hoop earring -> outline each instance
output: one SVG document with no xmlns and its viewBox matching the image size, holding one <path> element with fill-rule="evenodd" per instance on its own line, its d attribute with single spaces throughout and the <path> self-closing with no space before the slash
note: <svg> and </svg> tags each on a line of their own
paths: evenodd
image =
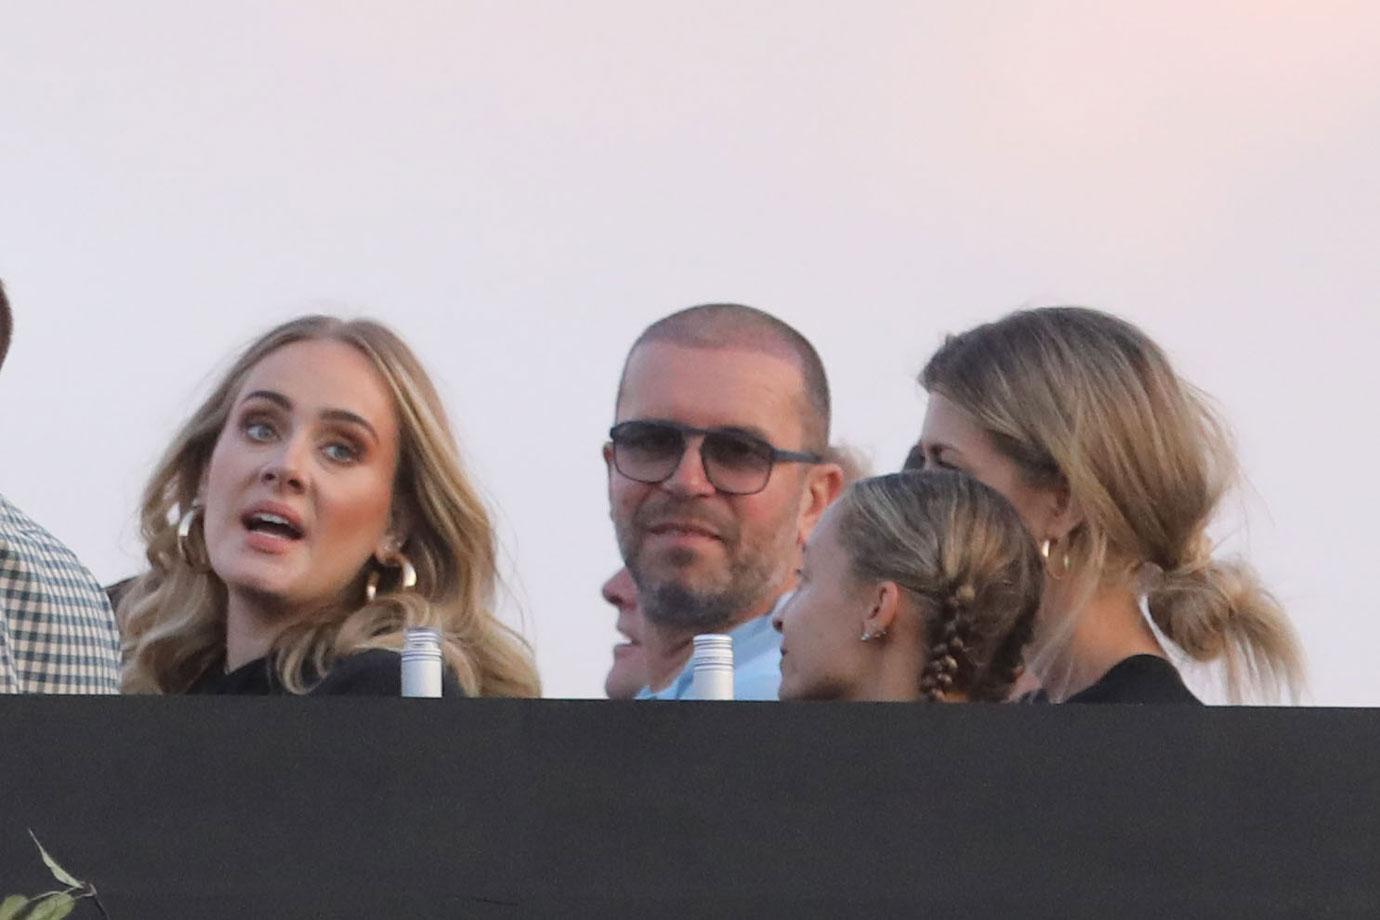
<svg viewBox="0 0 1380 920">
<path fill-rule="evenodd" d="M 210 571 L 209 559 L 200 557 L 194 552 L 195 548 L 191 540 L 192 531 L 198 516 L 203 510 L 201 505 L 194 504 L 180 517 L 177 527 L 176 545 L 179 557 L 193 571 L 199 573 L 205 573 Z"/>
<path fill-rule="evenodd" d="M 1044 562 L 1044 567 L 1051 580 L 1061 580 L 1067 576 L 1071 568 L 1071 563 L 1068 548 L 1064 548 L 1062 553 L 1060 570 L 1056 573 L 1055 569 L 1050 564 L 1050 556 L 1054 541 L 1048 538 L 1041 542 L 1040 552 Z"/>
<path fill-rule="evenodd" d="M 398 590 L 408 590 L 414 588 L 417 582 L 417 574 L 415 568 L 406 557 L 399 553 L 395 555 L 396 564 L 388 567 L 400 569 Z M 372 602 L 376 598 L 381 577 L 381 571 L 378 567 L 370 571 L 366 581 L 365 590 L 366 602 Z"/>
</svg>

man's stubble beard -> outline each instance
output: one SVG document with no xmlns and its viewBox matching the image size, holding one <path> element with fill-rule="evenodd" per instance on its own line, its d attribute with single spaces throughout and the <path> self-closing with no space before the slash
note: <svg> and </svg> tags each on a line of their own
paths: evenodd
<svg viewBox="0 0 1380 920">
<path fill-rule="evenodd" d="M 784 586 L 796 548 L 795 508 L 766 530 L 771 539 L 764 545 L 748 545 L 736 521 L 711 519 L 722 540 L 727 570 L 706 572 L 692 581 L 691 568 L 705 556 L 689 548 L 674 548 L 657 560 L 647 559 L 645 541 L 649 534 L 639 520 L 654 517 L 639 510 L 630 526 L 615 526 L 621 553 L 638 588 L 644 616 L 656 625 L 692 634 L 721 631 L 743 619 L 745 615 L 764 612 L 772 597 Z M 663 517 L 675 504 L 668 502 L 654 508 Z M 690 513 L 686 517 L 706 519 L 706 515 Z M 695 503 L 681 503 L 688 512 Z"/>
</svg>

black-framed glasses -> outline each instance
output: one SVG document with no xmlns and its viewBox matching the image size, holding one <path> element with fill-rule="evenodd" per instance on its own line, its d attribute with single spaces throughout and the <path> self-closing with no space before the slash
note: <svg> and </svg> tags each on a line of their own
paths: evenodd
<svg viewBox="0 0 1380 920">
<path fill-rule="evenodd" d="M 719 492 L 735 495 L 747 495 L 762 491 L 768 483 L 774 465 L 781 462 L 820 463 L 824 459 L 817 453 L 782 450 L 755 436 L 732 429 L 704 429 L 668 421 L 650 421 L 632 420 L 615 425 L 609 432 L 614 466 L 621 475 L 643 484 L 658 484 L 672 476 L 680 464 L 691 437 L 701 436 L 700 457 L 708 481 Z"/>
</svg>

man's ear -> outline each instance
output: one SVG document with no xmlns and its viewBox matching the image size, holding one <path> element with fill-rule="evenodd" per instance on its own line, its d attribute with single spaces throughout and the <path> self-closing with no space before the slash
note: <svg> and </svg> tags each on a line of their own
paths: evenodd
<svg viewBox="0 0 1380 920">
<path fill-rule="evenodd" d="M 612 517 L 613 505 L 613 480 L 616 470 L 614 462 L 614 450 L 612 442 L 605 442 L 602 449 L 602 453 L 606 469 L 606 491 L 609 497 L 610 513 Z"/>
<path fill-rule="evenodd" d="M 844 478 L 843 470 L 837 463 L 822 463 L 813 466 L 809 471 L 799 519 L 798 542 L 802 545 L 819 520 L 825 509 L 842 493 Z"/>
<path fill-rule="evenodd" d="M 881 581 L 869 593 L 870 606 L 862 624 L 862 634 L 878 636 L 889 632 L 896 618 L 900 606 L 901 594 L 899 586 L 894 581 Z"/>
</svg>

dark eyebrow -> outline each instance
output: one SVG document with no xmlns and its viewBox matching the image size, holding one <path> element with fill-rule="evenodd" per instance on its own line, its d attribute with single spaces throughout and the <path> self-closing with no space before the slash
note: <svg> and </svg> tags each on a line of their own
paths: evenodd
<svg viewBox="0 0 1380 920">
<path fill-rule="evenodd" d="M 291 410 L 292 406 L 292 402 L 285 396 L 274 391 L 264 390 L 256 390 L 245 395 L 241 401 L 243 402 L 253 399 L 262 399 L 273 403 L 286 410 Z"/>
<path fill-rule="evenodd" d="M 375 442 L 379 442 L 379 437 L 373 426 L 362 417 L 350 411 L 338 409 L 332 409 L 322 411 L 321 417 L 328 420 L 341 421 L 359 426 L 367 430 Z"/>
<path fill-rule="evenodd" d="M 364 428 L 376 442 L 380 441 L 377 431 L 367 420 L 355 413 L 341 409 L 329 409 L 321 411 L 321 417 L 326 420 L 347 422 Z M 293 407 L 292 401 L 282 394 L 275 391 L 263 390 L 255 390 L 243 396 L 242 402 L 252 399 L 261 399 L 272 403 L 290 412 Z"/>
</svg>

